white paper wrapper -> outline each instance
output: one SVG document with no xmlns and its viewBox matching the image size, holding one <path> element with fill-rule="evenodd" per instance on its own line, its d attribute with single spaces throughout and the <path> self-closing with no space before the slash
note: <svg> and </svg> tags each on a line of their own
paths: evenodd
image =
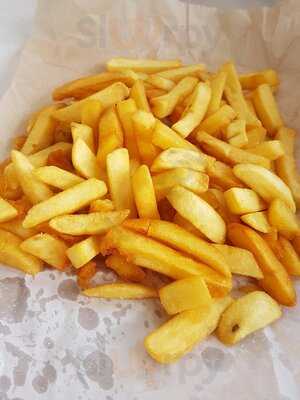
<svg viewBox="0 0 300 400">
<path fill-rule="evenodd" d="M 300 400 L 300 306 L 284 310 L 284 317 L 273 326 L 253 335 L 235 347 L 226 348 L 213 337 L 196 347 L 194 351 L 172 366 L 159 366 L 147 356 L 142 343 L 146 334 L 164 321 L 165 315 L 157 302 L 151 300 L 138 302 L 103 301 L 80 297 L 73 277 L 47 270 L 34 279 L 5 267 L 0 270 L 0 352 L 0 399 L 52 399 L 75 399 L 136 400 L 140 399 L 229 400 Z M 113 56 L 155 57 L 164 58 L 180 57 L 186 62 L 205 62 L 211 69 L 232 58 L 242 71 L 271 67 L 278 70 L 282 80 L 279 96 L 282 113 L 288 125 L 300 130 L 299 104 L 300 100 L 300 4 L 298 0 L 283 0 L 277 7 L 227 12 L 200 6 L 196 0 L 114 0 L 40 0 L 33 36 L 24 49 L 14 81 L 0 104 L 1 156 L 5 156 L 9 147 L 10 138 L 24 131 L 23 122 L 32 111 L 50 102 L 50 93 L 55 86 L 73 78 L 100 70 L 107 59 Z M 103 279 L 111 279 L 110 274 L 105 274 Z"/>
</svg>

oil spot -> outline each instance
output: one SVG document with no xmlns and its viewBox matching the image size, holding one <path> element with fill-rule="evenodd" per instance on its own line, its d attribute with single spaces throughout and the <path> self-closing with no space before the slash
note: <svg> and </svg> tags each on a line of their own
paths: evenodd
<svg viewBox="0 0 300 400">
<path fill-rule="evenodd" d="M 215 372 L 220 371 L 226 371 L 230 368 L 233 363 L 233 357 L 230 353 L 225 353 L 221 350 L 217 348 L 212 347 L 208 347 L 202 351 L 202 358 L 206 366 L 210 369 L 214 370 Z"/>
<path fill-rule="evenodd" d="M 3 392 L 7 392 L 9 389 L 11 385 L 11 381 L 9 377 L 5 375 L 1 375 L 3 376 L 0 376 L 0 393 Z"/>
<path fill-rule="evenodd" d="M 57 373 L 54 367 L 48 362 L 44 368 L 43 369 L 43 375 L 49 383 L 54 383 L 56 381 L 57 377 Z"/>
<path fill-rule="evenodd" d="M 10 334 L 11 332 L 10 328 L 9 327 L 5 325 L 0 322 L 0 334 L 4 335 L 5 336 Z"/>
<path fill-rule="evenodd" d="M 85 308 L 81 307 L 79 310 L 78 317 L 78 322 L 84 329 L 88 330 L 92 330 L 96 328 L 98 326 L 99 322 L 99 318 L 96 312 L 93 310 L 89 308 Z"/>
<path fill-rule="evenodd" d="M 32 358 L 28 355 L 22 351 L 20 350 L 14 345 L 8 342 L 5 342 L 5 347 L 8 352 L 13 356 L 17 358 L 17 364 L 13 369 L 13 381 L 15 386 L 23 386 L 25 383 L 28 371 L 30 370 L 29 365 L 32 360 Z"/>
<path fill-rule="evenodd" d="M 127 312 L 132 308 L 132 305 L 130 303 L 123 308 L 121 308 L 117 311 L 112 312 L 112 316 L 116 319 L 118 324 L 120 324 L 120 322 L 121 318 L 126 316 Z"/>
<path fill-rule="evenodd" d="M 18 278 L 5 278 L 0 281 L 0 320 L 4 320 L 10 323 L 22 322 L 27 308 L 27 301 L 30 293 L 28 289 L 25 284 L 25 280 L 22 278 L 16 277 Z"/>
<path fill-rule="evenodd" d="M 48 337 L 45 337 L 44 342 L 43 340 L 44 347 L 48 349 L 52 349 L 54 347 L 54 343 L 52 339 Z"/>
<path fill-rule="evenodd" d="M 49 277 L 51 280 L 55 280 L 55 276 L 52 272 L 51 274 L 50 272 Z"/>
<path fill-rule="evenodd" d="M 71 279 L 67 279 L 60 283 L 60 284 L 58 287 L 58 293 L 60 297 L 71 301 L 76 301 L 77 298 L 79 293 L 79 289 L 75 281 Z"/>
<path fill-rule="evenodd" d="M 110 334 L 111 332 L 112 321 L 109 319 L 111 318 L 105 317 L 103 319 L 104 325 L 105 323 L 107 333 Z"/>
<path fill-rule="evenodd" d="M 96 332 L 96 342 L 97 348 L 103 351 L 105 350 L 106 340 L 104 335 L 102 335 L 98 332 Z"/>
<path fill-rule="evenodd" d="M 91 380 L 98 383 L 99 387 L 105 390 L 110 390 L 113 386 L 113 363 L 111 359 L 107 355 L 100 351 L 95 351 L 90 354 L 84 359 L 83 364 L 86 374 L 89 378 Z"/>
<path fill-rule="evenodd" d="M 42 375 L 38 375 L 33 379 L 32 384 L 32 385 L 34 389 L 37 393 L 41 394 L 46 392 L 48 388 L 48 383 L 47 379 L 43 376 Z"/>
</svg>

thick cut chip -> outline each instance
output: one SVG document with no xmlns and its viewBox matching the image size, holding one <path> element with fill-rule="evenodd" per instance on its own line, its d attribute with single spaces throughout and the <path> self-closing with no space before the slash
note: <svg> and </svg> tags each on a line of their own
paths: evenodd
<svg viewBox="0 0 300 400">
<path fill-rule="evenodd" d="M 284 149 L 280 141 L 278 140 L 271 140 L 259 144 L 248 149 L 249 152 L 266 157 L 267 158 L 272 161 L 276 160 L 284 155 Z"/>
<path fill-rule="evenodd" d="M 260 144 L 265 141 L 266 135 L 267 132 L 265 128 L 261 127 L 258 127 L 247 131 L 246 134 L 247 134 L 248 142 L 244 147 L 244 149 L 250 149 Z"/>
<path fill-rule="evenodd" d="M 231 167 L 224 163 L 220 161 L 213 162 L 215 163 L 208 164 L 206 171 L 209 177 L 211 187 L 216 186 L 225 190 L 229 189 L 233 187 L 244 187 L 243 183 L 235 176 Z"/>
<path fill-rule="evenodd" d="M 6 231 L 10 232 L 23 239 L 27 239 L 29 237 L 33 236 L 36 232 L 36 230 L 29 228 L 24 228 L 22 224 L 23 224 L 23 217 L 18 217 L 11 220 L 0 224 L 0 228 L 5 230 Z"/>
<path fill-rule="evenodd" d="M 158 293 L 155 289 L 136 283 L 114 283 L 102 285 L 87 289 L 82 292 L 85 296 L 91 297 L 95 297 L 113 299 L 137 299 L 154 298 L 158 297 Z"/>
<path fill-rule="evenodd" d="M 65 190 L 75 185 L 84 181 L 84 179 L 74 174 L 63 169 L 59 168 L 55 166 L 44 166 L 33 170 L 34 176 L 46 184 L 57 188 L 63 190 Z"/>
<path fill-rule="evenodd" d="M 138 72 L 150 73 L 154 73 L 175 68 L 181 67 L 182 64 L 180 60 L 167 60 L 145 59 L 141 59 L 119 58 L 112 58 L 106 63 L 107 71 L 121 71 L 129 69 Z"/>
<path fill-rule="evenodd" d="M 272 201 L 268 210 L 268 217 L 270 224 L 278 230 L 278 232 L 290 239 L 300 234 L 300 229 L 298 217 L 296 216 L 286 204 L 285 202 L 278 198 L 277 198 Z"/>
<path fill-rule="evenodd" d="M 144 85 L 142 80 L 137 80 L 132 87 L 130 91 L 130 96 L 134 101 L 138 109 L 148 112 L 151 112 L 149 104 L 147 98 Z"/>
<path fill-rule="evenodd" d="M 226 105 L 221 106 L 217 111 L 213 113 L 203 120 L 199 127 L 199 131 L 204 131 L 211 135 L 220 136 L 222 130 L 236 117 L 236 113 L 234 109 L 228 105 L 224 104 Z"/>
<path fill-rule="evenodd" d="M 89 211 L 92 212 L 105 212 L 114 211 L 114 206 L 112 201 L 108 199 L 99 199 L 90 203 L 90 207 Z"/>
<path fill-rule="evenodd" d="M 246 224 L 257 231 L 264 233 L 268 233 L 272 231 L 272 227 L 269 222 L 268 220 L 267 213 L 266 211 L 259 211 L 261 212 L 256 212 L 245 214 L 241 216 L 241 220 Z"/>
<path fill-rule="evenodd" d="M 73 143 L 75 143 L 78 138 L 82 139 L 93 153 L 95 150 L 94 139 L 94 135 L 92 127 L 89 126 L 81 123 L 72 122 L 74 123 L 71 123 L 71 127 Z"/>
<path fill-rule="evenodd" d="M 279 78 L 277 74 L 277 72 L 272 69 L 268 69 L 260 71 L 252 73 L 244 74 L 243 74 L 239 76 L 239 80 L 243 89 L 246 90 L 253 90 L 255 89 L 262 84 L 268 84 L 271 86 L 275 86 L 279 85 Z"/>
<path fill-rule="evenodd" d="M 267 207 L 263 200 L 256 194 L 256 192 L 250 189 L 234 187 L 224 192 L 224 196 L 226 201 L 227 207 L 229 208 L 230 212 L 234 214 L 239 215 L 261 211 L 266 209 Z"/>
<path fill-rule="evenodd" d="M 101 252 L 101 243 L 102 237 L 98 236 L 91 236 L 86 239 L 75 244 L 68 249 L 66 253 L 74 268 L 80 268 L 89 262 L 96 256 Z"/>
<path fill-rule="evenodd" d="M 122 279 L 135 282 L 140 282 L 145 279 L 146 275 L 142 268 L 132 263 L 127 261 L 125 257 L 116 254 L 110 256 L 106 258 L 105 263 L 108 268 L 110 268 Z"/>
<path fill-rule="evenodd" d="M 229 144 L 230 144 L 236 147 L 241 148 L 245 147 L 248 143 L 248 137 L 246 131 L 246 124 L 245 120 L 237 119 L 229 124 L 226 128 L 225 131 L 225 137 Z"/>
<path fill-rule="evenodd" d="M 4 199 L 0 197 L 0 223 L 3 223 L 11 220 L 15 218 L 18 214 L 18 210 L 14 207 L 7 201 Z"/>
<path fill-rule="evenodd" d="M 73 145 L 72 152 L 72 162 L 75 168 L 79 173 L 79 174 L 85 178 L 95 178 L 99 179 L 103 177 L 103 172 L 101 171 L 100 164 L 97 159 L 94 153 L 90 149 L 84 140 L 78 137 Z"/>
</svg>

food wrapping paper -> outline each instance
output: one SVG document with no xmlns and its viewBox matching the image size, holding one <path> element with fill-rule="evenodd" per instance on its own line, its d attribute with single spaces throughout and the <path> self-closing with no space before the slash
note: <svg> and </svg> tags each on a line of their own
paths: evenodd
<svg viewBox="0 0 300 400">
<path fill-rule="evenodd" d="M 4 400 L 50 399 L 153 400 L 179 399 L 190 400 L 300 400 L 300 306 L 284 310 L 283 318 L 270 327 L 254 334 L 234 347 L 225 347 L 213 336 L 175 364 L 165 366 L 157 364 L 147 355 L 143 345 L 143 338 L 167 319 L 157 300 L 137 301 L 110 301 L 86 298 L 80 295 L 73 276 L 48 269 L 33 278 L 4 266 L 0 270 L 0 398 Z M 40 0 L 32 35 L 24 49 L 12 84 L 0 103 L 0 125 L 1 157 L 7 156 L 11 138 L 24 132 L 24 122 L 33 111 L 50 102 L 50 93 L 57 85 L 80 76 L 101 71 L 106 60 L 114 56 L 165 58 L 180 58 L 187 63 L 205 62 L 211 70 L 230 59 L 235 61 L 240 71 L 249 71 L 271 67 L 278 71 L 282 82 L 278 96 L 281 110 L 287 125 L 300 130 L 300 2 L 296 0 L 284 0 L 271 7 L 226 11 L 200 5 L 198 0 L 50 0 Z M 99 273 L 101 281 L 109 281 L 115 278 L 111 272 L 104 270 Z"/>
</svg>

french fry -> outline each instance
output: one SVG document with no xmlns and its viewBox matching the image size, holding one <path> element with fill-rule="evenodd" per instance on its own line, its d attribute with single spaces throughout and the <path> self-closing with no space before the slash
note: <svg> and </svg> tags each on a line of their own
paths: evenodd
<svg viewBox="0 0 300 400">
<path fill-rule="evenodd" d="M 221 187 L 225 190 L 229 189 L 233 187 L 242 187 L 244 186 L 240 180 L 236 178 L 231 167 L 224 163 L 220 161 L 216 161 L 216 162 L 208 165 L 206 172 L 209 177 L 210 185 L 215 185 Z"/>
<path fill-rule="evenodd" d="M 96 256 L 101 252 L 101 244 L 102 236 L 91 236 L 86 239 L 75 244 L 66 251 L 67 256 L 71 262 L 74 268 L 78 269 L 92 260 Z"/>
<path fill-rule="evenodd" d="M 154 239 L 162 242 L 192 257 L 201 262 L 205 263 L 213 269 L 225 276 L 229 277 L 231 276 L 229 266 L 222 255 L 213 245 L 171 222 L 149 219 L 142 219 L 138 220 L 128 220 L 123 223 L 123 226 L 127 228 L 132 229 L 138 232 L 146 235 Z"/>
<path fill-rule="evenodd" d="M 227 245 L 217 244 L 212 245 L 223 255 L 227 263 L 230 267 L 231 273 L 254 278 L 258 279 L 262 279 L 263 275 L 261 270 L 258 265 L 252 253 L 245 249 L 237 247 Z"/>
<path fill-rule="evenodd" d="M 144 85 L 142 80 L 137 80 L 132 87 L 130 91 L 130 96 L 135 102 L 137 108 L 144 111 L 149 112 L 151 112 L 149 104 L 147 98 Z"/>
<path fill-rule="evenodd" d="M 244 147 L 244 149 L 250 149 L 260 144 L 265 141 L 266 135 L 266 129 L 262 127 L 258 127 L 247 131 L 246 134 L 247 134 L 248 142 Z"/>
<path fill-rule="evenodd" d="M 270 202 L 275 199 L 278 198 L 285 202 L 291 209 L 294 212 L 296 208 L 291 192 L 289 188 L 279 177 L 269 170 L 258 165 L 251 164 L 245 163 L 247 164 L 242 164 L 236 165 L 233 169 L 235 176 L 257 193 L 259 195 L 267 202 Z"/>
<path fill-rule="evenodd" d="M 149 101 L 151 101 L 151 99 L 156 97 L 161 96 L 167 93 L 165 90 L 155 88 L 151 88 L 146 90 L 146 96 Z M 144 85 L 145 87 L 145 84 Z"/>
<path fill-rule="evenodd" d="M 199 277 L 196 276 L 178 280 L 160 288 L 159 293 L 160 300 L 164 308 L 170 316 L 187 310 L 196 309 L 203 309 L 209 311 L 213 301 L 209 291 L 204 281 Z"/>
<path fill-rule="evenodd" d="M 123 257 L 119 255 L 115 254 L 110 256 L 106 258 L 105 263 L 107 267 L 111 269 L 122 279 L 135 282 L 140 282 L 145 279 L 146 275 L 142 268 L 134 264 L 129 262 Z"/>
<path fill-rule="evenodd" d="M 214 242 L 219 243 L 224 243 L 226 234 L 226 226 L 224 221 L 218 213 L 208 203 L 192 192 L 181 186 L 176 186 L 168 193 L 167 198 L 172 205 L 176 210 L 180 214 L 189 221 L 209 239 Z"/>
<path fill-rule="evenodd" d="M 89 212 L 105 212 L 114 211 L 114 206 L 111 200 L 107 199 L 101 200 L 103 199 L 99 199 L 91 202 L 90 205 Z"/>
<path fill-rule="evenodd" d="M 30 228 L 47 221 L 57 216 L 74 212 L 84 207 L 94 200 L 98 199 L 106 194 L 107 190 L 105 183 L 96 179 L 92 178 L 76 185 L 66 190 L 59 193 L 40 203 L 33 206 L 28 212 L 23 224 L 24 228 Z"/>
<path fill-rule="evenodd" d="M 284 150 L 279 140 L 271 140 L 259 144 L 248 149 L 248 151 L 254 154 L 260 155 L 265 157 L 272 161 L 276 160 L 284 155 Z"/>
<path fill-rule="evenodd" d="M 180 214 L 176 212 L 173 218 L 173 222 L 177 225 L 196 236 L 206 240 L 206 237 L 196 228 L 187 220 L 180 215 Z"/>
<path fill-rule="evenodd" d="M 81 112 L 81 123 L 83 124 L 91 127 L 93 131 L 94 140 L 94 144 L 97 149 L 98 143 L 98 129 L 100 117 L 103 109 L 100 101 L 96 100 L 88 100 L 83 106 Z"/>
<path fill-rule="evenodd" d="M 200 195 L 201 198 L 213 207 L 226 223 L 234 222 L 238 222 L 239 218 L 234 214 L 230 212 L 229 208 L 227 206 L 224 194 L 221 190 L 213 188 L 209 188 L 208 190 Z"/>
<path fill-rule="evenodd" d="M 204 173 L 191 170 L 184 168 L 176 168 L 168 171 L 157 174 L 152 179 L 154 187 L 157 200 L 159 201 L 165 197 L 174 186 L 180 185 L 185 188 L 190 190 L 197 194 L 201 194 L 207 190 L 209 181 L 208 175 L 204 174 Z"/>
<path fill-rule="evenodd" d="M 164 60 L 142 59 L 118 58 L 112 58 L 106 63 L 107 71 L 121 71 L 129 69 L 138 72 L 150 73 L 154 73 L 175 68 L 180 67 L 182 64 L 180 60 Z"/>
<path fill-rule="evenodd" d="M 196 261 L 165 245 L 154 240 L 129 230 L 122 227 L 115 227 L 109 231 L 102 241 L 102 247 L 101 251 L 102 255 L 107 255 L 116 250 L 129 261 L 140 266 L 150 269 L 175 279 L 180 279 L 196 275 L 202 277 L 206 283 L 213 297 L 224 296 L 231 289 L 231 280 L 219 274 L 206 265 Z"/>
<path fill-rule="evenodd" d="M 146 337 L 144 343 L 146 350 L 153 359 L 160 363 L 167 364 L 177 360 L 192 349 L 195 345 L 208 337 L 217 327 L 220 318 L 225 309 L 230 305 L 232 301 L 231 297 L 227 296 L 221 299 L 214 300 L 212 305 L 209 311 L 201 308 L 193 310 L 188 310 L 180 313 L 165 323 Z"/>
<path fill-rule="evenodd" d="M 236 113 L 234 109 L 228 105 L 223 105 L 215 112 L 205 118 L 199 126 L 199 131 L 204 131 L 211 135 L 220 136 L 222 130 L 236 117 Z"/>
<path fill-rule="evenodd" d="M 132 181 L 133 193 L 138 215 L 141 218 L 149 218 L 158 219 L 160 218 L 157 206 L 157 200 L 156 202 L 155 192 L 151 175 L 149 169 L 146 165 L 141 165 L 136 171 L 132 177 Z"/>
<path fill-rule="evenodd" d="M 33 173 L 34 168 L 27 157 L 22 153 L 18 151 L 14 150 L 11 153 L 13 165 L 19 182 L 24 193 L 32 203 L 32 204 L 36 204 L 45 200 L 49 199 L 53 194 L 49 187 L 35 177 Z"/>
<path fill-rule="evenodd" d="M 271 203 L 268 210 L 268 217 L 270 224 L 276 228 L 281 234 L 291 240 L 294 236 L 300 235 L 300 229 L 299 222 L 297 217 L 286 204 L 286 203 L 279 198 L 275 198 Z"/>
<path fill-rule="evenodd" d="M 279 84 L 279 78 L 276 72 L 277 71 L 275 71 L 271 69 L 266 69 L 268 70 L 264 70 L 257 72 L 239 75 L 239 80 L 243 89 L 246 90 L 253 90 L 257 88 L 259 86 L 263 84 L 268 84 L 271 86 L 278 86 Z"/>
<path fill-rule="evenodd" d="M 107 169 L 109 190 L 114 206 L 116 210 L 122 210 L 126 209 L 130 210 L 130 216 L 132 217 L 136 215 L 136 211 L 132 189 L 130 173 L 129 155 L 127 149 L 123 148 L 115 150 L 107 156 Z"/>
<path fill-rule="evenodd" d="M 228 142 L 230 144 L 236 147 L 241 148 L 247 145 L 248 143 L 248 137 L 246 131 L 246 124 L 245 120 L 243 120 L 237 119 L 229 124 L 226 128 L 225 131 L 225 138 Z"/>
<path fill-rule="evenodd" d="M 227 73 L 223 71 L 219 71 L 211 80 L 210 82 L 211 88 L 211 97 L 207 111 L 206 115 L 209 116 L 213 114 L 218 111 L 221 105 L 221 102 L 225 86 L 227 75 Z"/>
<path fill-rule="evenodd" d="M 10 232 L 0 229 L 0 262 L 4 264 L 20 270 L 26 273 L 31 275 L 35 275 L 42 270 L 43 266 L 43 262 L 39 259 L 25 252 L 20 248 L 20 244 L 22 243 L 22 239 L 15 235 Z"/>
<path fill-rule="evenodd" d="M 94 140 L 94 134 L 92 129 L 90 126 L 80 123 L 73 122 L 72 124 L 71 122 L 71 127 L 73 143 L 75 143 L 77 139 L 81 138 L 93 153 L 95 151 Z"/>
<path fill-rule="evenodd" d="M 136 283 L 114 283 L 110 284 L 106 284 L 87 289 L 82 292 L 83 295 L 90 297 L 95 297 L 111 299 L 137 299 L 154 298 L 158 297 L 158 293 L 155 289 Z"/>
<path fill-rule="evenodd" d="M 77 274 L 77 283 L 79 287 L 79 288 L 83 290 L 88 288 L 90 284 L 91 279 L 93 278 L 97 271 L 96 264 L 94 261 L 91 261 L 84 265 L 80 268 L 76 270 Z"/>
<path fill-rule="evenodd" d="M 14 207 L 7 201 L 4 199 L 0 197 L 0 223 L 6 222 L 11 220 L 15 218 L 18 214 L 18 210 Z"/>
<path fill-rule="evenodd" d="M 67 247 L 65 243 L 61 240 L 57 238 L 46 233 L 40 233 L 25 240 L 21 243 L 20 248 L 24 251 L 42 260 L 48 264 L 60 270 L 64 270 L 69 264 L 68 259 L 66 255 Z"/>
<path fill-rule="evenodd" d="M 155 74 L 152 74 L 154 75 L 150 75 L 147 79 L 146 82 L 150 83 L 152 86 L 165 91 L 170 91 L 175 85 L 175 83 L 171 80 L 160 76 Z"/>
<path fill-rule="evenodd" d="M 263 273 L 264 277 L 262 280 L 259 280 L 259 285 L 279 303 L 288 306 L 294 306 L 296 299 L 296 294 L 292 283 L 285 269 L 266 242 L 261 236 L 252 229 L 241 224 L 233 223 L 228 226 L 228 238 L 234 245 L 251 251 Z"/>
<path fill-rule="evenodd" d="M 270 86 L 267 84 L 262 84 L 254 91 L 253 96 L 253 102 L 257 113 L 264 127 L 268 131 L 269 135 L 274 136 L 278 130 L 280 128 L 284 125 L 281 117 L 275 100 Z"/>
<path fill-rule="evenodd" d="M 194 65 L 184 66 L 182 67 L 170 69 L 156 73 L 156 75 L 157 75 L 164 78 L 169 79 L 177 83 L 178 82 L 185 77 L 189 76 L 198 77 L 198 74 L 204 71 L 205 71 L 205 65 L 203 64 L 196 64 Z"/>
<path fill-rule="evenodd" d="M 256 212 L 245 214 L 241 216 L 241 220 L 246 224 L 257 231 L 264 233 L 268 233 L 271 232 L 272 228 L 268 221 L 267 212 L 265 211 L 258 211 L 260 212 Z"/>
<path fill-rule="evenodd" d="M 75 236 L 88 235 L 97 235 L 106 233 L 110 229 L 114 226 L 121 224 L 125 220 L 129 214 L 129 210 L 123 210 L 119 211 L 101 212 L 97 212 L 86 214 L 63 215 L 56 217 L 50 220 L 49 225 L 53 229 L 58 232 Z"/>
<path fill-rule="evenodd" d="M 253 114 L 256 119 L 257 117 L 257 116 L 255 108 L 253 103 L 251 99 L 252 98 L 245 98 L 247 106 L 248 106 L 249 111 Z"/>
<path fill-rule="evenodd" d="M 211 97 L 211 90 L 210 85 L 206 83 L 199 82 L 193 92 L 193 99 L 190 105 L 187 109 L 183 114 L 182 118 L 173 125 L 172 124 L 172 128 L 184 138 L 188 136 L 201 122 L 206 114 Z"/>
<path fill-rule="evenodd" d="M 198 82 L 197 78 L 191 77 L 185 77 L 177 83 L 175 87 L 166 94 L 165 95 L 154 98 L 151 99 L 152 109 L 154 115 L 159 118 L 164 118 L 171 114 L 176 106 L 180 102 L 193 91 Z"/>
<path fill-rule="evenodd" d="M 19 238 L 26 239 L 36 234 L 36 230 L 29 228 L 23 228 L 23 217 L 18 217 L 9 221 L 1 223 L 0 225 L 0 229 L 3 229 L 19 237 Z"/>
<path fill-rule="evenodd" d="M 46 184 L 57 188 L 63 190 L 65 190 L 79 183 L 83 182 L 83 178 L 76 175 L 63 169 L 59 168 L 55 166 L 45 166 L 33 170 L 34 176 Z"/>
<path fill-rule="evenodd" d="M 227 207 L 229 208 L 230 212 L 234 214 L 239 215 L 261 211 L 266 209 L 267 207 L 263 201 L 256 193 L 256 192 L 250 189 L 234 187 L 224 192 L 224 196 L 226 201 Z"/>
<path fill-rule="evenodd" d="M 196 134 L 196 139 L 204 151 L 210 155 L 215 157 L 221 161 L 234 165 L 242 163 L 250 163 L 259 165 L 266 168 L 270 168 L 270 160 L 262 156 L 250 153 L 245 150 L 237 148 L 221 140 L 206 133 L 206 132 L 201 131 Z"/>
<path fill-rule="evenodd" d="M 73 145 L 72 150 L 72 162 L 75 168 L 82 177 L 87 178 L 99 178 L 97 179 L 103 178 L 103 172 L 101 172 L 100 166 L 96 157 L 84 140 L 80 138 L 77 138 Z"/>
</svg>

